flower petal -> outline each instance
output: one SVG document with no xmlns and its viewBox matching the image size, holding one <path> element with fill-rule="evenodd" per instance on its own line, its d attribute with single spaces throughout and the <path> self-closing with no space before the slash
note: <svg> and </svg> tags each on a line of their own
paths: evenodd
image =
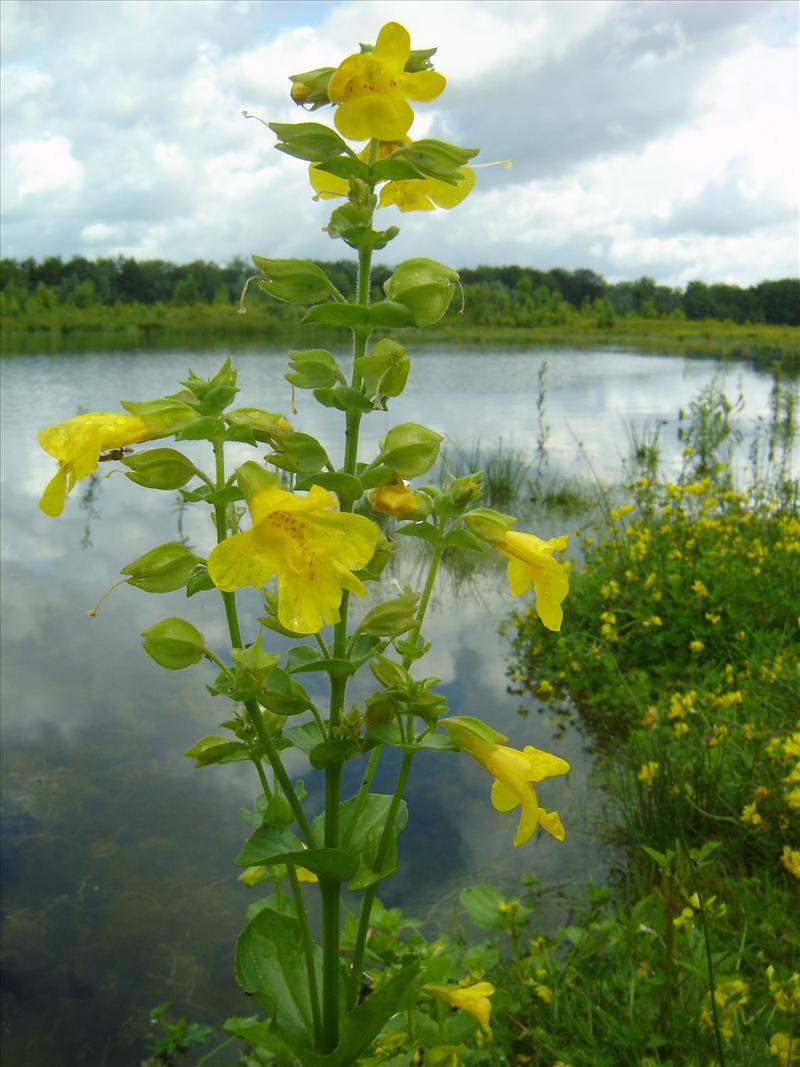
<svg viewBox="0 0 800 1067">
<path fill-rule="evenodd" d="M 566 760 L 532 746 L 526 746 L 523 750 L 523 754 L 526 758 L 528 763 L 526 775 L 526 781 L 539 782 L 546 778 L 568 773 L 570 769 L 570 765 Z"/>
<path fill-rule="evenodd" d="M 474 169 L 467 167 L 461 167 L 458 172 L 462 175 L 462 180 L 453 185 L 435 178 L 430 178 L 425 182 L 426 192 L 440 208 L 451 209 L 459 204 L 468 196 L 475 184 L 476 177 Z"/>
<path fill-rule="evenodd" d="M 208 573 L 215 585 L 226 592 L 245 586 L 263 587 L 276 574 L 279 560 L 269 546 L 263 544 L 263 539 L 256 538 L 255 529 L 233 535 L 213 549 L 208 558 Z"/>
<path fill-rule="evenodd" d="M 492 783 L 491 800 L 494 809 L 500 812 L 506 812 L 512 810 L 521 804 L 521 797 L 512 789 L 508 785 L 496 779 Z"/>
<path fill-rule="evenodd" d="M 39 502 L 39 509 L 50 517 L 57 517 L 62 513 L 66 497 L 67 479 L 67 467 L 62 465 L 58 470 L 46 487 Z"/>
<path fill-rule="evenodd" d="M 354 140 L 373 138 L 386 141 L 396 140 L 404 136 L 413 122 L 413 110 L 402 96 L 375 93 L 368 95 L 355 95 L 344 100 L 337 108 L 334 115 L 334 121 L 337 128 L 344 136 Z"/>
<path fill-rule="evenodd" d="M 391 21 L 381 27 L 375 46 L 375 56 L 388 65 L 396 66 L 401 72 L 410 55 L 410 34 L 401 24 Z"/>
<path fill-rule="evenodd" d="M 322 566 L 316 567 L 312 565 L 299 573 L 288 573 L 284 570 L 279 573 L 278 584 L 278 617 L 283 627 L 298 633 L 318 633 L 325 624 L 333 624 L 340 619 L 339 608 L 342 596 L 342 589 L 334 569 Z"/>
<path fill-rule="evenodd" d="M 560 841 L 565 840 L 565 832 L 559 816 L 556 812 L 548 812 L 541 808 L 538 808 L 538 821 L 542 828 Z"/>
<path fill-rule="evenodd" d="M 515 596 L 523 595 L 531 586 L 533 582 L 533 578 L 530 567 L 526 563 L 514 558 L 509 558 L 507 572 L 511 594 Z"/>
<path fill-rule="evenodd" d="M 513 843 L 516 848 L 525 843 L 532 837 L 537 825 L 540 811 L 535 791 L 531 785 L 527 790 L 528 795 L 522 803 L 520 819 Z"/>
<path fill-rule="evenodd" d="M 309 167 L 309 181 L 317 197 L 321 199 L 329 199 L 347 196 L 349 191 L 349 181 L 345 179 L 321 170 L 317 165 L 312 163 Z"/>
<path fill-rule="evenodd" d="M 446 85 L 446 78 L 437 71 L 428 70 L 414 73 L 403 74 L 399 80 L 399 84 L 402 91 L 408 98 L 419 101 L 431 101 L 442 93 Z"/>
</svg>

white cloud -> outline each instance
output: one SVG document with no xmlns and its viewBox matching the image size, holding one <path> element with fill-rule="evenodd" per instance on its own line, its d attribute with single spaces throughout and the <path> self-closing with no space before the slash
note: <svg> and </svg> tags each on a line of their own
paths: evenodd
<svg viewBox="0 0 800 1067">
<path fill-rule="evenodd" d="M 118 241 L 122 236 L 122 228 L 118 226 L 111 226 L 104 223 L 96 223 L 84 227 L 81 232 L 80 237 L 83 243 L 94 245 L 106 245 L 112 242 Z"/>
<path fill-rule="evenodd" d="M 10 144 L 9 152 L 19 198 L 61 191 L 76 191 L 83 186 L 85 171 L 83 165 L 72 157 L 72 143 L 68 137 L 54 135 L 36 139 L 26 139 Z"/>
</svg>

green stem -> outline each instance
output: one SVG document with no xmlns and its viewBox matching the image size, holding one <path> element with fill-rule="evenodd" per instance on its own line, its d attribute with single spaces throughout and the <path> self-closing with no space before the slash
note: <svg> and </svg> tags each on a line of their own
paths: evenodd
<svg viewBox="0 0 800 1067">
<path fill-rule="evenodd" d="M 321 877 L 323 970 L 321 1051 L 326 1054 L 336 1048 L 339 1041 L 339 979 L 341 882 L 337 878 Z M 342 763 L 331 763 L 325 769 L 325 846 L 334 849 L 340 846 L 340 818 Z M 343 471 L 355 475 L 361 414 L 357 409 L 346 412 L 344 464 Z M 332 676 L 330 690 L 329 736 L 336 736 L 336 728 L 340 725 L 345 702 L 347 677 Z M 340 617 L 334 628 L 332 655 L 337 659 L 347 658 L 349 592 L 343 591 L 340 607 Z M 365 307 L 369 304 L 371 248 L 361 248 L 359 254 L 357 301 Z M 369 330 L 354 328 L 352 385 L 358 387 L 361 377 L 355 366 L 355 360 L 365 354 Z M 339 509 L 344 513 L 352 512 L 353 502 L 342 502 Z M 376 154 L 377 144 L 372 144 L 371 153 Z"/>
<path fill-rule="evenodd" d="M 383 746 L 378 746 L 371 751 L 367 768 L 365 772 L 355 800 L 351 816 L 345 829 L 341 843 L 342 848 L 347 848 L 354 829 L 360 817 L 372 781 L 376 772 L 381 752 Z"/>
<path fill-rule="evenodd" d="M 377 883 L 366 889 L 362 905 L 358 930 L 354 948 L 353 961 L 348 992 L 347 1003 L 348 1010 L 352 1010 L 357 1003 L 364 963 L 364 959 L 372 905 L 377 891 Z M 379 872 L 382 868 L 392 839 L 396 817 L 408 779 L 414 752 L 405 752 L 395 788 L 387 815 L 377 853 L 375 867 Z"/>
<path fill-rule="evenodd" d="M 360 985 L 372 906 L 378 886 L 371 886 L 366 890 L 362 903 L 359 924 L 354 951 L 347 1004 L 348 1010 L 352 1010 L 357 1001 Z M 376 863 L 376 870 L 381 869 L 390 841 L 399 804 L 405 790 L 414 753 L 405 752 L 403 760 L 380 843 Z M 441 544 L 436 546 L 416 615 L 415 632 L 420 631 L 427 609 L 438 569 L 444 550 Z M 383 746 L 373 749 L 367 774 L 372 769 L 366 788 L 374 775 Z M 406 669 L 412 661 L 410 657 L 405 657 L 402 664 Z M 414 739 L 412 727 L 408 741 Z M 402 735 L 402 723 L 398 724 Z"/>
<path fill-rule="evenodd" d="M 309 926 L 305 904 L 294 864 L 287 864 L 287 873 L 300 926 L 306 965 L 310 996 L 315 1045 L 319 1043 L 321 1036 L 321 1020 L 319 1002 L 319 995 L 314 958 L 314 947 Z"/>
<path fill-rule="evenodd" d="M 279 753 L 264 723 L 257 701 L 245 701 L 246 712 L 285 795 L 291 807 L 303 834 L 309 846 L 314 847 L 312 831 L 293 786 L 282 764 Z M 234 593 L 221 591 L 232 647 L 240 650 L 243 646 Z M 225 486 L 224 454 L 223 442 L 215 441 L 213 445 L 214 451 L 217 489 Z M 224 505 L 218 503 L 214 508 L 216 531 L 219 544 L 227 538 L 227 525 Z"/>
</svg>

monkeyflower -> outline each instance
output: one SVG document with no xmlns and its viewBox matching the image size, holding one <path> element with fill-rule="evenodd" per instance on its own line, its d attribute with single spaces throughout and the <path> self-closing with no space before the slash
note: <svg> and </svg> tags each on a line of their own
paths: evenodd
<svg viewBox="0 0 800 1067">
<path fill-rule="evenodd" d="M 213 549 L 208 559 L 208 572 L 215 585 L 226 592 L 245 586 L 262 587 L 276 575 L 278 580 L 278 619 L 286 629 L 299 633 L 317 633 L 324 625 L 339 621 L 339 609 L 344 589 L 363 596 L 366 589 L 353 572 L 365 566 L 373 555 L 380 533 L 378 527 L 366 517 L 332 511 L 337 505 L 336 497 L 315 484 L 304 497 L 275 487 L 256 491 L 248 502 L 252 520 L 252 529 L 231 536 Z"/>
<path fill-rule="evenodd" d="M 508 577 L 511 595 L 518 596 L 534 587 L 536 613 L 548 629 L 559 632 L 563 619 L 561 604 L 569 591 L 567 568 L 553 557 L 553 553 L 567 548 L 568 536 L 564 535 L 546 541 L 532 534 L 509 529 L 517 520 L 486 508 L 473 509 L 464 519 L 471 532 L 486 541 L 508 559 Z"/>
<path fill-rule="evenodd" d="M 496 810 L 506 812 L 521 806 L 520 819 L 514 841 L 516 847 L 530 840 L 538 824 L 558 840 L 564 840 L 565 832 L 557 812 L 548 812 L 539 806 L 537 795 L 531 783 L 569 772 L 570 766 L 565 760 L 528 745 L 522 751 L 497 743 L 507 739 L 472 717 L 450 717 L 442 721 L 452 739 L 486 769 L 495 779 L 492 785 L 491 800 Z"/>
<path fill-rule="evenodd" d="M 476 1019 L 487 1034 L 491 1036 L 490 1022 L 491 1010 L 491 1004 L 489 999 L 495 992 L 495 987 L 489 982 L 484 981 L 465 987 L 458 987 L 445 984 L 430 983 L 423 985 L 423 990 L 443 1002 L 469 1013 Z"/>
<path fill-rule="evenodd" d="M 49 517 L 57 517 L 62 513 L 66 496 L 74 487 L 77 482 L 89 476 L 97 469 L 101 453 L 141 442 L 154 435 L 148 422 L 139 416 L 120 413 L 93 413 L 84 414 L 43 429 L 38 433 L 38 441 L 42 448 L 59 462 L 59 469 L 46 487 L 39 503 L 40 509 Z"/>
<path fill-rule="evenodd" d="M 404 69 L 410 55 L 410 36 L 404 26 L 390 21 L 380 31 L 373 52 L 352 55 L 345 59 L 334 72 L 328 84 L 328 98 L 336 107 L 334 122 L 340 133 L 354 140 L 377 139 L 385 141 L 397 140 L 405 135 L 413 122 L 414 114 L 407 100 L 430 101 L 441 95 L 446 83 L 445 78 L 438 72 L 427 70 L 407 74 Z"/>
</svg>

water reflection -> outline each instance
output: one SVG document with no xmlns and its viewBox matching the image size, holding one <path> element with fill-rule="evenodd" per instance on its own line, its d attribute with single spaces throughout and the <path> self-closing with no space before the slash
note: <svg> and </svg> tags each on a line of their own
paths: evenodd
<svg viewBox="0 0 800 1067">
<path fill-rule="evenodd" d="M 213 528 L 199 508 L 176 513 L 173 494 L 143 493 L 118 473 L 86 482 L 56 523 L 37 512 L 36 501 L 52 472 L 52 461 L 35 446 L 36 426 L 68 417 L 81 405 L 113 410 L 121 392 L 134 399 L 170 392 L 185 372 L 185 353 L 88 354 L 6 360 L 3 369 L 3 823 L 6 846 L 4 880 L 4 1049 L 9 1062 L 49 1067 L 137 1064 L 143 1024 L 150 1006 L 164 999 L 196 1018 L 216 1020 L 247 1008 L 232 979 L 232 939 L 257 891 L 243 888 L 230 861 L 248 832 L 236 810 L 251 803 L 258 787 L 252 767 L 237 764 L 196 771 L 180 754 L 229 714 L 203 687 L 216 672 L 206 664 L 185 672 L 162 672 L 137 648 L 136 634 L 159 618 L 178 614 L 191 620 L 221 652 L 227 644 L 224 620 L 215 594 L 149 596 L 127 586 L 114 591 L 94 621 L 85 615 L 126 564 L 150 546 L 178 537 L 206 553 L 213 541 Z M 530 870 L 543 880 L 583 882 L 587 872 L 602 877 L 602 862 L 589 835 L 589 761 L 578 733 L 569 727 L 555 746 L 546 716 L 518 717 L 519 699 L 506 691 L 506 650 L 495 628 L 510 604 L 500 566 L 487 569 L 453 568 L 432 603 L 426 631 L 435 648 L 420 666 L 437 678 L 453 712 L 484 717 L 518 744 L 553 747 L 573 765 L 570 777 L 542 785 L 542 801 L 560 812 L 569 834 L 563 846 L 543 834 L 520 850 L 511 847 L 517 818 L 491 809 L 489 776 L 467 756 L 421 754 L 412 772 L 409 826 L 401 839 L 402 871 L 381 891 L 384 901 L 447 921 L 454 893 L 469 881 L 490 881 L 511 889 Z M 535 377 L 544 357 L 552 360 L 547 412 L 554 466 L 578 469 L 575 438 L 582 440 L 602 472 L 620 462 L 622 416 L 644 420 L 672 415 L 717 369 L 711 364 L 613 353 L 470 353 L 438 349 L 416 354 L 410 391 L 391 410 L 366 419 L 367 448 L 398 421 L 427 421 L 456 441 L 503 439 L 516 448 L 535 448 Z M 286 358 L 278 351 L 240 355 L 241 403 L 288 408 L 288 388 L 275 392 Z M 770 380 L 744 370 L 750 420 L 766 408 Z M 340 425 L 337 413 L 303 404 L 302 416 L 314 414 L 309 429 L 331 442 Z M 420 588 L 425 559 L 416 554 L 389 578 Z M 386 753 L 373 788 L 390 792 L 397 774 L 398 753 Z M 305 776 L 312 805 L 320 806 L 319 783 L 299 755 L 292 755 L 291 773 Z M 198 374 L 212 373 L 219 354 L 199 353 L 190 358 Z M 258 596 L 243 593 L 243 618 L 257 614 Z M 349 765 L 347 786 L 354 789 L 362 768 Z M 193 459 L 208 464 L 201 445 L 188 444 Z M 368 678 L 357 678 L 352 699 L 368 691 Z M 309 690 L 322 694 L 322 680 L 310 675 Z M 537 528 L 544 537 L 563 528 Z"/>
</svg>

